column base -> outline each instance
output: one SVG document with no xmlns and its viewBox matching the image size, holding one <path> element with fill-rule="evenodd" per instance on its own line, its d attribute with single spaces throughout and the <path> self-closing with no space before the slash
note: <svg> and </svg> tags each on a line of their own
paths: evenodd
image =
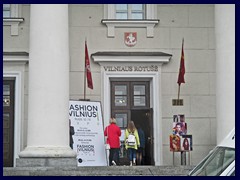
<svg viewBox="0 0 240 180">
<path fill-rule="evenodd" d="M 17 158 L 16 161 L 16 167 L 77 167 L 77 159 L 75 158 L 65 158 L 61 157 L 63 158 Z"/>
<path fill-rule="evenodd" d="M 56 167 L 77 166 L 77 161 L 76 157 L 77 155 L 75 151 L 74 151 L 69 147 L 38 147 L 28 146 L 28 147 L 23 150 L 23 151 L 19 153 L 19 159 L 16 159 L 16 166 L 19 167 Z"/>
</svg>

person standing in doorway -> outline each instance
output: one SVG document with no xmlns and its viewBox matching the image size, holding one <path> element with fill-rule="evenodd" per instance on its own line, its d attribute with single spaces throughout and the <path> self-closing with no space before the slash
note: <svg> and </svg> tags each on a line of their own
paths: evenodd
<svg viewBox="0 0 240 180">
<path fill-rule="evenodd" d="M 139 146 L 140 148 L 140 143 L 139 139 L 138 132 L 133 121 L 130 121 L 128 124 L 128 126 L 126 130 L 125 131 L 125 147 L 128 153 L 128 157 L 130 162 L 130 166 L 135 165 L 136 165 L 136 152 L 138 148 Z"/>
<path fill-rule="evenodd" d="M 110 122 L 109 120 L 110 125 L 106 127 L 104 131 L 104 135 L 107 136 L 107 142 L 110 146 L 109 162 L 109 166 L 116 165 L 120 164 L 119 163 L 119 158 L 120 140 L 121 132 L 120 128 L 116 125 L 116 119 L 114 118 L 110 118 Z"/>
<path fill-rule="evenodd" d="M 136 124 L 137 129 L 140 142 L 140 146 L 137 150 L 137 165 L 143 165 L 143 157 L 145 149 L 145 134 L 143 130 L 139 124 Z"/>
</svg>

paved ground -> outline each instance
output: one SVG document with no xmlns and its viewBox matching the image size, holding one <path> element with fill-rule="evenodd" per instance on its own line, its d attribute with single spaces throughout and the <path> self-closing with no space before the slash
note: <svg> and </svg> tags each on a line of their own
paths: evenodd
<svg viewBox="0 0 240 180">
<path fill-rule="evenodd" d="M 21 167 L 7 168 L 3 168 L 3 176 L 187 176 L 187 175 L 193 167 L 194 166 L 130 166 L 112 166 L 110 167 L 72 167 L 68 168 L 60 167 Z"/>
</svg>

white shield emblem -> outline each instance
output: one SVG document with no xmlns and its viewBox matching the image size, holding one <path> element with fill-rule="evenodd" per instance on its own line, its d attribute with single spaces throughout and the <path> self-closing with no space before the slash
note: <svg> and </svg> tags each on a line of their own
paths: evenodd
<svg viewBox="0 0 240 180">
<path fill-rule="evenodd" d="M 125 44 L 130 47 L 132 47 L 132 46 L 136 45 L 137 41 L 137 33 L 135 32 L 125 32 L 124 37 Z"/>
</svg>

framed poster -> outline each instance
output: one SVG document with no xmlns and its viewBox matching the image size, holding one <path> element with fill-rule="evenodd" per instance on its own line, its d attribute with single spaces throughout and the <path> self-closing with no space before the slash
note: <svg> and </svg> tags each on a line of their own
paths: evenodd
<svg viewBox="0 0 240 180">
<path fill-rule="evenodd" d="M 177 122 L 175 123 L 179 122 L 180 117 L 178 116 L 180 115 L 173 115 L 173 122 Z"/>
<path fill-rule="evenodd" d="M 173 115 L 173 122 L 177 122 L 175 123 L 180 122 L 185 122 L 185 115 L 184 114 L 180 114 L 178 115 Z"/>
<path fill-rule="evenodd" d="M 73 126 L 75 132 L 73 136 L 73 149 L 77 154 L 77 158 L 78 166 L 107 166 L 107 158 L 106 154 L 104 138 L 103 123 L 101 106 L 100 102 L 84 101 L 75 101 L 71 100 L 69 103 L 69 119 L 71 122 L 71 126 Z"/>
<path fill-rule="evenodd" d="M 181 151 L 181 140 L 180 136 L 174 135 L 170 135 L 170 151 L 178 152 Z"/>
<path fill-rule="evenodd" d="M 180 136 L 188 134 L 187 133 L 187 123 L 185 122 L 173 122 L 173 135 L 177 135 Z"/>
<path fill-rule="evenodd" d="M 179 121 L 181 122 L 185 122 L 185 116 L 182 114 L 178 115 L 179 117 Z"/>
<path fill-rule="evenodd" d="M 192 151 L 193 150 L 192 145 L 192 135 L 182 135 L 181 140 L 181 151 Z"/>
</svg>

